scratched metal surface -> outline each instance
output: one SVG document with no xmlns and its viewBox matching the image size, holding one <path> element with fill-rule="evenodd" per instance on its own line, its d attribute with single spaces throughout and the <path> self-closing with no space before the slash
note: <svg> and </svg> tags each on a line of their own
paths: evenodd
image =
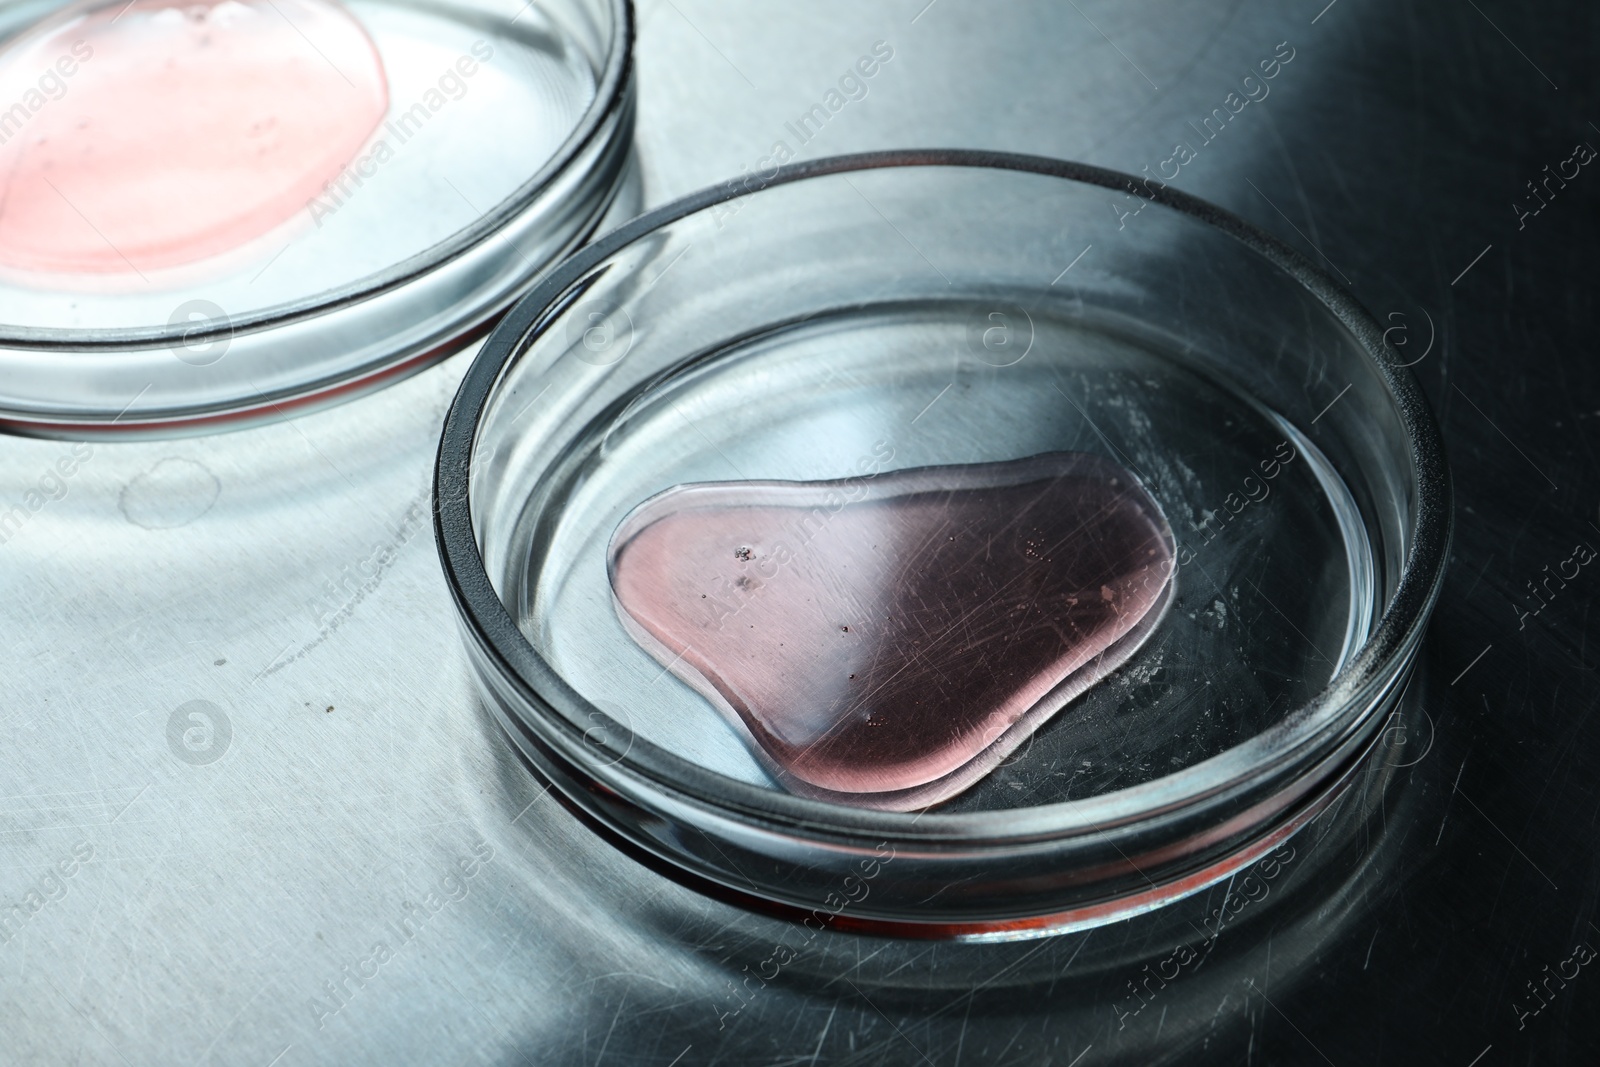
<svg viewBox="0 0 1600 1067">
<path fill-rule="evenodd" d="M 0 439 L 0 506 L 27 511 L 0 547 L 0 724 L 0 1063 L 1083 1064 L 1126 1062 L 1413 1064 L 1592 1063 L 1600 1044 L 1596 836 L 1600 755 L 1592 613 L 1600 572 L 1578 545 L 1599 546 L 1594 282 L 1599 177 L 1574 146 L 1600 143 L 1592 59 L 1600 16 L 1582 6 L 1366 0 L 1152 4 L 834 0 L 782 7 L 646 0 L 639 7 L 640 149 L 650 204 L 759 165 L 782 140 L 797 157 L 922 143 L 1038 152 L 1168 175 L 1324 260 L 1395 332 L 1436 405 L 1454 461 L 1458 500 L 1456 556 L 1424 660 L 1426 690 L 1387 758 L 1394 780 L 1352 848 L 1318 866 L 1315 827 L 1295 840 L 1298 888 L 1261 869 L 1245 903 L 1216 889 L 1205 902 L 1240 914 L 1189 963 L 1159 925 L 1135 924 L 995 951 L 817 938 L 770 962 L 793 931 L 710 902 L 644 871 L 591 836 L 512 761 L 472 696 L 425 514 L 430 453 L 462 359 L 347 407 L 232 436 L 93 447 Z M 806 145 L 788 127 L 880 40 L 895 54 Z M 1196 128 L 1283 41 L 1294 57 L 1208 144 Z"/>
</svg>

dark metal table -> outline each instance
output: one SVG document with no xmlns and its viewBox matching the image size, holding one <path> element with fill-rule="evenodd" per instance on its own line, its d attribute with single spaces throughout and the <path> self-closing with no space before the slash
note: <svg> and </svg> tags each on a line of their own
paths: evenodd
<svg viewBox="0 0 1600 1067">
<path fill-rule="evenodd" d="M 1600 131 L 1592 81 L 1600 13 L 1571 4 L 1532 10 L 1497 1 L 1122 4 L 955 0 L 747 5 L 648 0 L 641 5 L 639 151 L 649 204 L 766 164 L 780 144 L 797 158 L 884 147 L 944 145 L 1042 153 L 1155 174 L 1241 214 L 1317 258 L 1384 320 L 1434 402 L 1451 451 L 1458 497 L 1455 558 L 1407 718 L 1389 732 L 1381 773 L 1358 790 L 1359 834 L 1345 840 L 1310 827 L 1279 860 L 1197 902 L 1219 918 L 1191 960 L 1154 921 L 1012 946 L 903 945 L 830 936 L 798 947 L 779 975 L 764 966 L 793 930 L 708 901 L 645 871 L 592 837 L 512 759 L 473 697 L 430 539 L 427 480 L 436 431 L 466 355 L 355 405 L 226 437 L 99 445 L 0 440 L 0 509 L 23 509 L 0 533 L 0 610 L 5 636 L 0 711 L 0 1061 L 126 1063 L 938 1064 L 1275 1063 L 1587 1064 L 1600 1057 L 1596 842 L 1600 773 L 1593 607 L 1600 585 L 1595 278 Z M 893 56 L 836 107 L 827 94 L 879 41 Z"/>
</svg>

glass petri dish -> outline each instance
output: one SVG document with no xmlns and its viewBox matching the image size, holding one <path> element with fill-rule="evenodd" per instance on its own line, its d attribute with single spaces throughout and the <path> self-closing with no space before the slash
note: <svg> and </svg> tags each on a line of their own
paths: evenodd
<svg viewBox="0 0 1600 1067">
<path fill-rule="evenodd" d="M 627 0 L 346 0 L 9 4 L 0 19 L 0 153 L 7 168 L 9 208 L 0 207 L 0 429 L 55 436 L 217 431 L 342 400 L 415 371 L 479 338 L 547 267 L 589 237 L 629 184 L 633 111 L 632 10 Z"/>
<path fill-rule="evenodd" d="M 1198 199 L 1113 171 L 1029 156 L 921 150 L 824 159 L 708 190 L 642 216 L 567 261 L 498 326 L 464 380 L 444 427 L 436 478 L 438 545 L 486 700 L 521 753 L 597 831 L 662 872 L 727 900 L 823 926 L 914 938 L 1008 939 L 1083 928 L 1156 908 L 1231 876 L 1325 809 L 1361 766 L 1403 689 L 1443 575 L 1450 530 L 1449 487 L 1438 435 L 1423 397 L 1367 312 L 1322 271 L 1266 234 Z M 1169 601 L 1142 643 L 1053 714 L 1012 736 L 1001 757 L 952 793 L 899 806 L 798 790 L 684 667 L 630 634 L 615 586 L 616 547 L 660 501 L 706 487 L 817 486 L 880 472 L 978 471 L 1068 453 L 1126 473 L 1165 515 L 1173 545 Z M 945 534 L 1000 540 L 981 520 L 956 515 Z"/>
</svg>

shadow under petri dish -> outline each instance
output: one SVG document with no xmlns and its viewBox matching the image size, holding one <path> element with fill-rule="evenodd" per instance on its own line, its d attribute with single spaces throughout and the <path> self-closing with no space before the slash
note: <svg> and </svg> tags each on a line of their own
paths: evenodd
<svg viewBox="0 0 1600 1067">
<path fill-rule="evenodd" d="M 136 0 L 65 13 L 16 38 L 0 54 L 0 107 L 19 102 L 0 118 L 0 264 L 27 271 L 62 274 L 133 273 L 189 264 L 238 248 L 292 219 L 351 160 L 381 122 L 389 105 L 382 60 L 363 26 L 331 0 Z"/>
<path fill-rule="evenodd" d="M 883 810 L 914 810 L 951 798 L 981 779 L 1062 707 L 1129 659 L 1153 632 L 1173 597 L 1175 538 L 1157 503 L 1132 474 L 1103 457 L 1059 451 L 1011 461 L 901 470 L 839 481 L 702 483 L 671 488 L 636 507 L 615 531 L 608 558 L 617 614 L 634 641 L 743 728 L 755 754 L 787 788 L 803 795 Z"/>
</svg>

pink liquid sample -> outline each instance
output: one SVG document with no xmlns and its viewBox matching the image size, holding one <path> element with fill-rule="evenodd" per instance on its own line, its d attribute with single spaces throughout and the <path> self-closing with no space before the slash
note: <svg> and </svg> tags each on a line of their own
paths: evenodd
<svg viewBox="0 0 1600 1067">
<path fill-rule="evenodd" d="M 888 810 L 918 809 L 958 794 L 991 770 L 1061 707 L 1128 659 L 1152 632 L 1172 596 L 1175 541 L 1156 503 L 1130 473 L 1102 458 L 1078 453 L 1050 453 L 1008 462 L 908 470 L 831 482 L 732 482 L 677 486 L 643 503 L 623 521 L 611 543 L 611 581 L 620 617 L 629 631 L 656 659 L 744 727 L 756 753 L 788 788 L 805 795 Z"/>
<path fill-rule="evenodd" d="M 67 15 L 25 34 L 0 53 L 0 93 L 0 129 L 0 263 L 31 271 L 105 273 L 149 270 L 194 262 L 242 245 L 292 218 L 352 159 L 388 111 L 388 89 L 378 52 L 360 23 L 329 0 L 136 0 L 119 3 Z"/>
</svg>

